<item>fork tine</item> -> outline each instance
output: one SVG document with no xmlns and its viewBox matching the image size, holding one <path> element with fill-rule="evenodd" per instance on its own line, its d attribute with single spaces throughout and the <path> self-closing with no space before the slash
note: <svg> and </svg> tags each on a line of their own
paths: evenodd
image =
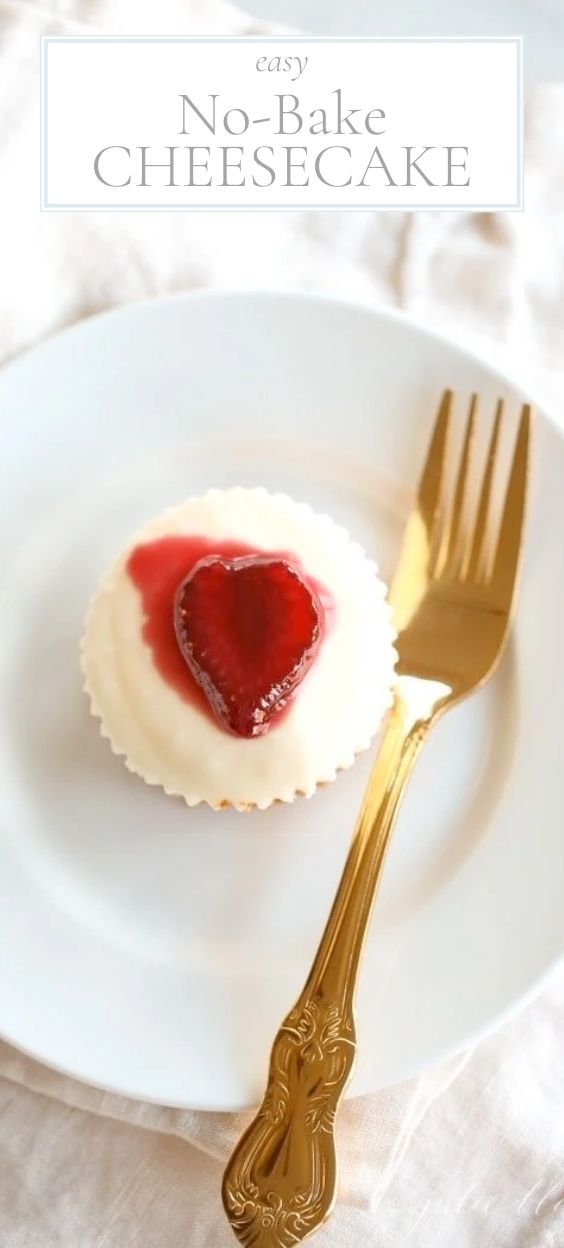
<svg viewBox="0 0 564 1248">
<path fill-rule="evenodd" d="M 474 431 L 477 402 L 477 396 L 475 392 L 471 397 L 463 446 L 460 461 L 453 503 L 444 539 L 445 547 L 441 562 L 445 566 L 454 567 L 458 547 L 467 488 L 468 475 Z"/>
<path fill-rule="evenodd" d="M 430 543 L 437 526 L 444 474 L 444 468 L 449 437 L 453 396 L 453 392 L 447 388 L 442 396 L 418 489 L 417 501 L 419 513 L 424 523 Z"/>
<path fill-rule="evenodd" d="M 482 565 L 484 552 L 491 497 L 495 463 L 504 404 L 501 398 L 497 403 L 494 421 L 483 478 L 468 564 L 463 573 L 470 580 L 476 580 Z"/>
<path fill-rule="evenodd" d="M 531 406 L 525 403 L 522 408 L 520 421 L 503 509 L 490 581 L 490 586 L 500 607 L 508 611 L 510 607 L 517 570 L 520 550 L 527 485 L 531 418 Z"/>
<path fill-rule="evenodd" d="M 413 611 L 414 606 L 426 590 L 440 544 L 441 506 L 444 473 L 449 437 L 453 392 L 447 389 L 442 393 L 424 465 L 418 485 L 416 503 L 407 520 L 399 561 L 390 587 L 389 598 L 398 631 L 405 627 Z"/>
</svg>

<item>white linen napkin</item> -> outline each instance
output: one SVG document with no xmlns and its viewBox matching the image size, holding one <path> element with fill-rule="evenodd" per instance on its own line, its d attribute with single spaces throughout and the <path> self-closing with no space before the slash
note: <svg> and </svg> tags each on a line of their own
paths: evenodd
<svg viewBox="0 0 564 1248">
<path fill-rule="evenodd" d="M 539 90 L 530 101 L 527 144 L 527 212 L 518 214 L 38 214 L 38 71 L 40 35 L 83 29 L 108 33 L 256 33 L 260 27 L 220 0 L 163 0 L 156 6 L 143 0 L 53 0 L 52 4 L 0 1 L 0 361 L 54 330 L 103 308 L 159 293 L 203 286 L 316 288 L 376 303 L 389 302 L 480 343 L 482 350 L 515 364 L 522 377 L 554 402 L 564 396 L 564 86 Z M 564 1246 L 564 971 L 559 971 L 538 1001 L 476 1049 L 405 1084 L 346 1104 L 340 1117 L 341 1193 L 337 1210 L 315 1241 L 323 1248 L 551 1248 Z M 2 1248 L 225 1248 L 235 1242 L 219 1207 L 221 1167 L 245 1120 L 240 1117 L 166 1109 L 104 1093 L 56 1074 L 0 1043 L 0 1244 Z"/>
</svg>

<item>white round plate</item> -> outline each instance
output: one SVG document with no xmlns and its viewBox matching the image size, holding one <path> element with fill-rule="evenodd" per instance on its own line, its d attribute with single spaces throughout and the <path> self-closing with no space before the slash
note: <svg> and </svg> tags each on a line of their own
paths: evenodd
<svg viewBox="0 0 564 1248">
<path fill-rule="evenodd" d="M 245 815 L 189 809 L 128 773 L 100 736 L 81 688 L 77 651 L 86 605 L 101 572 L 141 522 L 196 491 L 238 483 L 284 490 L 343 521 L 390 576 L 410 492 L 417 479 L 439 393 L 445 385 L 482 394 L 483 427 L 501 393 L 515 421 L 521 396 L 488 366 L 402 317 L 309 296 L 209 294 L 151 302 L 94 318 L 51 340 L 4 370 L 0 377 L 2 558 L 0 685 L 0 1031 L 13 1044 L 71 1075 L 130 1095 L 183 1106 L 229 1109 L 255 1102 L 262 1090 L 271 1036 L 303 981 L 335 887 L 371 761 L 368 755 L 312 800 Z M 514 641 L 495 680 L 440 723 L 424 751 L 402 808 L 369 938 L 358 997 L 360 1052 L 353 1092 L 368 1091 L 413 1073 L 479 1035 L 526 993 L 564 948 L 564 870 L 562 737 L 564 584 L 560 570 L 564 519 L 564 439 L 539 415 L 523 584 Z"/>
</svg>

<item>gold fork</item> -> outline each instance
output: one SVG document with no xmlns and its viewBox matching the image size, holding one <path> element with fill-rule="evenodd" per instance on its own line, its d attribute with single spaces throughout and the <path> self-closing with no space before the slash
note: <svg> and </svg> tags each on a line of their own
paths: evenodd
<svg viewBox="0 0 564 1248">
<path fill-rule="evenodd" d="M 354 992 L 365 933 L 397 807 L 418 752 L 429 729 L 443 712 L 484 683 L 496 668 L 508 633 L 520 555 L 526 488 L 531 415 L 529 405 L 523 406 L 501 518 L 495 526 L 490 516 L 503 404 L 498 402 L 474 520 L 468 523 L 468 491 L 477 400 L 472 397 L 453 498 L 446 503 L 444 481 L 453 403 L 453 392 L 446 391 L 441 401 L 415 504 L 407 522 L 402 550 L 390 594 L 398 635 L 397 683 L 394 702 L 357 821 L 352 843 L 325 931 L 301 996 L 282 1024 L 272 1048 L 267 1089 L 261 1107 L 235 1149 L 224 1175 L 222 1194 L 226 1214 L 239 1242 L 254 1248 L 289 1248 L 313 1232 L 332 1210 L 336 1184 L 334 1115 L 352 1071 L 356 1051 Z"/>
</svg>

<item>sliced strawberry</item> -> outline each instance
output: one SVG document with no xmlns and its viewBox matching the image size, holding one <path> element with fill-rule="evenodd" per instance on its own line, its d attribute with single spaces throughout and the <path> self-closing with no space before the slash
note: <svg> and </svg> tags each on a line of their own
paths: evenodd
<svg viewBox="0 0 564 1248">
<path fill-rule="evenodd" d="M 182 655 L 221 724 L 235 734 L 247 738 L 262 735 L 272 727 L 284 706 L 300 684 L 315 658 L 321 639 L 322 605 L 293 564 L 280 557 L 252 556 L 228 559 L 212 555 L 201 559 L 178 586 L 174 604 L 174 621 L 177 640 Z"/>
</svg>

